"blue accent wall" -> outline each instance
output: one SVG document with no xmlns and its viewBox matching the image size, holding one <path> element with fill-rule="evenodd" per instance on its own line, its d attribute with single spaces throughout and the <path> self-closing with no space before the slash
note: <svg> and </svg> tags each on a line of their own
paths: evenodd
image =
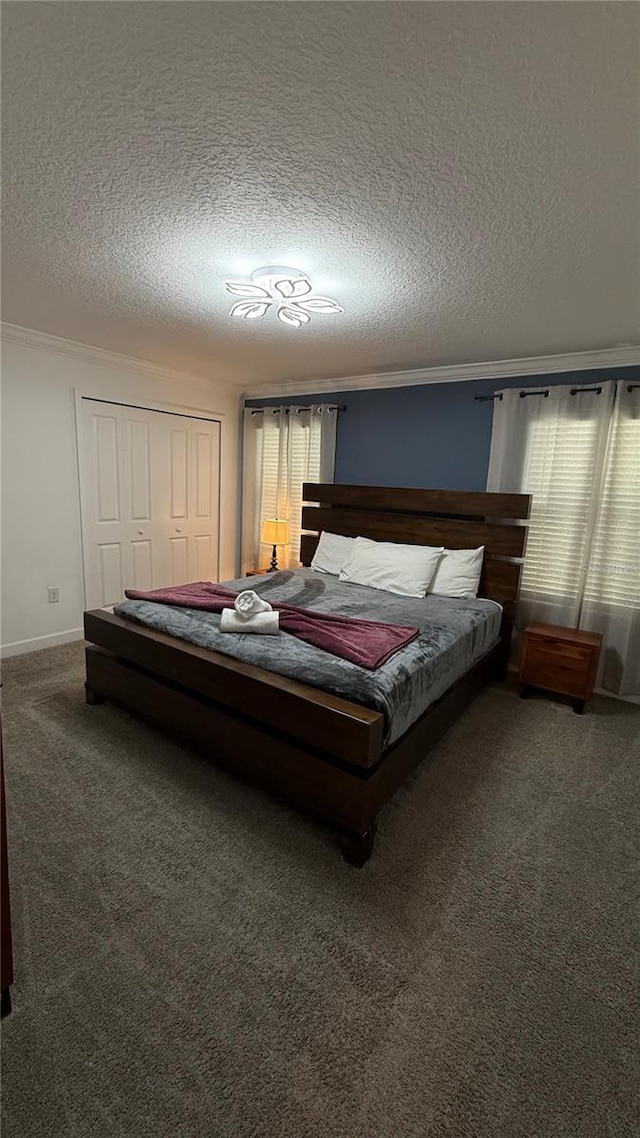
<svg viewBox="0 0 640 1138">
<path fill-rule="evenodd" d="M 640 380 L 640 366 L 521 377 L 422 385 L 385 389 L 325 393 L 314 395 L 247 400 L 247 406 L 281 405 L 304 405 L 314 402 L 335 402 L 346 405 L 346 411 L 339 413 L 335 478 L 336 483 L 469 490 L 485 490 L 491 439 L 493 402 L 475 402 L 475 394 L 489 395 L 498 390 L 510 387 L 530 387 L 564 384 L 590 385 L 619 379 Z"/>
</svg>

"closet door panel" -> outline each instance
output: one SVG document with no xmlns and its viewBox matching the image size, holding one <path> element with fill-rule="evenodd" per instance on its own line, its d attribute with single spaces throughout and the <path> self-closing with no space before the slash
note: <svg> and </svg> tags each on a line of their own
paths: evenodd
<svg viewBox="0 0 640 1138">
<path fill-rule="evenodd" d="M 170 453 L 171 503 L 170 518 L 176 520 L 187 520 L 188 516 L 189 460 L 190 441 L 189 422 L 185 419 L 180 426 L 170 426 Z"/>
<path fill-rule="evenodd" d="M 213 577 L 214 567 L 213 540 L 211 534 L 196 534 L 194 539 L 195 551 L 195 579 L 202 580 L 210 581 Z"/>
<path fill-rule="evenodd" d="M 100 542 L 98 546 L 99 580 L 96 601 L 98 607 L 108 606 L 122 599 L 123 587 L 123 566 L 122 545 L 118 542 Z"/>
<path fill-rule="evenodd" d="M 172 537 L 169 539 L 171 562 L 171 579 L 169 583 L 173 585 L 178 585 L 187 583 L 190 579 L 189 568 L 189 546 L 188 537 L 186 536 Z"/>
<path fill-rule="evenodd" d="M 120 500 L 120 433 L 121 425 L 120 416 L 112 412 L 102 413 L 95 411 L 92 417 L 93 433 L 95 445 L 95 465 L 96 507 L 94 519 L 97 524 L 112 523 L 119 523 L 121 515 Z"/>
<path fill-rule="evenodd" d="M 125 542 L 126 586 L 140 589 L 155 587 L 166 575 L 163 566 L 156 518 L 161 506 L 163 489 L 161 441 L 159 437 L 155 413 L 148 410 L 123 407 L 123 426 L 125 457 L 124 467 L 125 477 L 124 498 L 127 506 L 123 536 Z"/>
<path fill-rule="evenodd" d="M 167 412 L 104 403 L 84 397 L 79 404 L 78 429 L 86 602 L 89 609 L 120 602 L 126 588 L 149 589 L 196 580 L 217 580 L 219 547 L 220 423 Z"/>
<path fill-rule="evenodd" d="M 191 428 L 192 442 L 192 491 L 190 499 L 190 529 L 192 541 L 191 569 L 196 580 L 218 580 L 219 537 L 220 451 L 220 423 L 204 421 L 194 421 Z"/>
<path fill-rule="evenodd" d="M 85 588 L 87 603 L 90 607 L 104 607 L 121 599 L 125 581 L 122 519 L 124 474 L 123 463 L 122 408 L 94 401 L 83 401 L 79 425 L 80 433 L 79 457 Z"/>
<path fill-rule="evenodd" d="M 131 586 L 136 589 L 145 590 L 154 588 L 152 562 L 152 546 L 150 540 L 131 541 Z"/>
<path fill-rule="evenodd" d="M 132 420 L 126 421 L 127 450 L 129 485 L 129 522 L 151 522 L 151 467 L 150 444 L 150 423 L 139 419 Z"/>
</svg>

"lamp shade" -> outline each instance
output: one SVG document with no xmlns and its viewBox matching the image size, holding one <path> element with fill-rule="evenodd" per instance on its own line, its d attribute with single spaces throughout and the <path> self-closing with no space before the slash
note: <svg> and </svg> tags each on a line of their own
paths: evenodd
<svg viewBox="0 0 640 1138">
<path fill-rule="evenodd" d="M 268 519 L 263 522 L 261 539 L 263 543 L 273 545 L 286 545 L 289 541 L 289 524 L 287 520 L 275 519 Z"/>
</svg>

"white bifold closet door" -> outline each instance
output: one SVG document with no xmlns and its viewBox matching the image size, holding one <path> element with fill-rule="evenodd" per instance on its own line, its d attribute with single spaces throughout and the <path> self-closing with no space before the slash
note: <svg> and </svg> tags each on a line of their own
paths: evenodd
<svg viewBox="0 0 640 1138">
<path fill-rule="evenodd" d="M 122 599 L 125 588 L 150 589 L 197 580 L 216 580 L 218 575 L 219 519 L 220 422 L 82 398 L 79 428 L 79 454 L 86 602 L 88 608 L 105 607 Z"/>
</svg>

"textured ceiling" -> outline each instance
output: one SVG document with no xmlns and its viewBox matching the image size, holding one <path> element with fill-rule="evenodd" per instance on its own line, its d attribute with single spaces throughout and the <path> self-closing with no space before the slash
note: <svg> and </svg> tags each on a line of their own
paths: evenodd
<svg viewBox="0 0 640 1138">
<path fill-rule="evenodd" d="M 621 3 L 274 3 L 102 2 L 3 3 L 4 320 L 184 370 L 245 385 L 282 379 L 337 376 L 381 370 L 594 349 L 640 339 L 639 243 L 640 109 L 638 94 L 639 5 Z M 344 314 L 317 317 L 299 332 L 272 319 L 233 321 L 222 281 L 269 263 L 290 263 L 310 273 L 317 288 L 340 301 Z"/>
</svg>

